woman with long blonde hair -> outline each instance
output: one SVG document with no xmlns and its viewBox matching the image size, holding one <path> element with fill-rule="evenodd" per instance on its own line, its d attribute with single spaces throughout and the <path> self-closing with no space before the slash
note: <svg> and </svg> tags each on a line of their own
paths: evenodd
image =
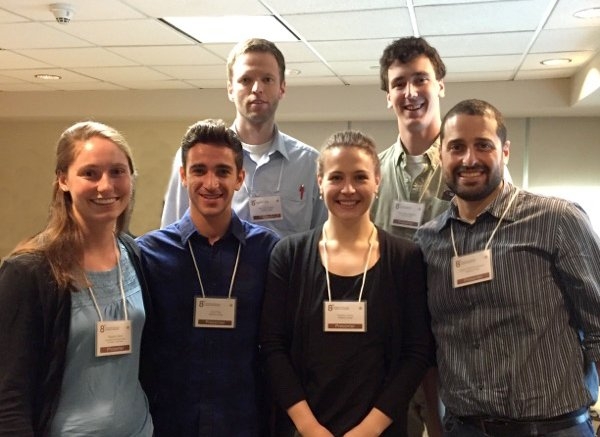
<svg viewBox="0 0 600 437">
<path fill-rule="evenodd" d="M 132 239 L 124 233 L 129 217 L 132 200 L 135 171 L 130 148 L 119 131 L 100 123 L 87 121 L 75 124 L 62 133 L 57 145 L 55 175 L 48 223 L 43 231 L 18 245 L 3 261 L 0 271 L 0 348 L 3 357 L 0 362 L 0 436 L 151 436 L 153 428 L 146 398 L 138 381 L 140 345 L 147 299 L 136 247 Z"/>
</svg>

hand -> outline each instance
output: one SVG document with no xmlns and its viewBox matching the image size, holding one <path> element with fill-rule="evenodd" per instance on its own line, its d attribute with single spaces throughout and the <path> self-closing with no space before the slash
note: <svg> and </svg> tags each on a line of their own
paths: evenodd
<svg viewBox="0 0 600 437">
<path fill-rule="evenodd" d="M 359 425 L 350 430 L 346 433 L 345 432 L 344 437 L 377 437 L 381 434 L 365 429 L 361 428 L 361 427 L 360 423 Z"/>
<path fill-rule="evenodd" d="M 303 437 L 334 437 L 334 435 L 330 432 L 326 428 L 319 424 L 319 425 L 306 430 L 302 433 L 299 434 Z"/>
</svg>

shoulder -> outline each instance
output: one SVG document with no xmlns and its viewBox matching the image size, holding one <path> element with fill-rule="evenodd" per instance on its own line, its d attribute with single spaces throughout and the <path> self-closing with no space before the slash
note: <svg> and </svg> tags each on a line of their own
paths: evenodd
<svg viewBox="0 0 600 437">
<path fill-rule="evenodd" d="M 35 253 L 24 253 L 8 257 L 2 260 L 1 268 L 2 272 L 9 271 L 30 276 L 38 276 L 41 274 L 51 274 L 51 269 L 46 257 L 41 253 L 33 252 Z M 28 279 L 24 275 L 23 279 Z"/>
<path fill-rule="evenodd" d="M 393 155 L 397 146 L 397 143 L 395 143 L 389 147 L 377 155 L 379 156 L 380 161 L 386 161 L 392 158 Z"/>
<path fill-rule="evenodd" d="M 319 154 L 317 149 L 301 141 L 282 132 L 279 133 L 288 152 L 289 153 L 293 153 L 304 156 L 317 158 Z"/>
<path fill-rule="evenodd" d="M 416 243 L 410 240 L 396 236 L 378 227 L 378 232 L 380 244 L 383 244 L 386 249 L 394 253 L 398 254 L 411 255 L 420 254 L 420 249 Z"/>
<path fill-rule="evenodd" d="M 240 218 L 240 221 L 243 227 L 245 236 L 247 240 L 251 243 L 257 241 L 267 244 L 271 247 L 280 239 L 278 235 L 272 230 L 261 225 L 244 220 Z"/>
<path fill-rule="evenodd" d="M 304 254 L 313 248 L 315 243 L 315 239 L 319 239 L 321 226 L 317 228 L 289 235 L 282 238 L 276 245 L 273 253 L 279 255 L 283 254 L 292 255 L 297 253 Z"/>
<path fill-rule="evenodd" d="M 52 302 L 59 296 L 58 287 L 54 279 L 50 265 L 44 255 L 40 253 L 24 253 L 4 259 L 0 268 L 0 299 L 2 303 L 0 307 L 8 307 L 18 302 L 22 302 L 33 299 L 40 299 L 44 302 Z M 61 293 L 64 295 L 69 295 L 69 293 Z"/>
<path fill-rule="evenodd" d="M 167 246 L 173 245 L 176 241 L 180 241 L 180 235 L 177 228 L 176 228 L 174 223 L 165 228 L 151 231 L 135 239 L 135 241 L 143 253 L 161 248 Z"/>
</svg>

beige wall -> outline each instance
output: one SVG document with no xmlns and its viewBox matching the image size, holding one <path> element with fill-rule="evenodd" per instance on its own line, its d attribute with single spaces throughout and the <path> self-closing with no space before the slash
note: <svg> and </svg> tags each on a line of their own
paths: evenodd
<svg viewBox="0 0 600 437">
<path fill-rule="evenodd" d="M 554 192 L 581 202 L 590 214 L 597 230 L 600 231 L 600 210 L 596 205 L 600 196 L 600 117 L 564 118 L 513 118 L 506 120 L 512 145 L 509 167 L 515 184 L 546 192 Z M 4 255 L 20 240 L 40 230 L 45 224 L 53 174 L 55 142 L 62 131 L 75 120 L 63 121 L 18 121 L 0 121 L 0 161 L 2 168 L 0 175 L 0 199 L 3 209 L 0 219 L 0 254 Z M 132 146 L 139 172 L 135 210 L 132 222 L 132 232 L 140 234 L 158 227 L 163 196 L 173 156 L 186 127 L 195 121 L 191 119 L 175 121 L 103 119 L 124 133 Z M 308 143 L 317 147 L 334 131 L 349 127 L 363 130 L 373 136 L 382 151 L 395 140 L 397 130 L 394 120 L 375 121 L 347 121 L 285 122 L 279 123 L 282 130 Z"/>
</svg>

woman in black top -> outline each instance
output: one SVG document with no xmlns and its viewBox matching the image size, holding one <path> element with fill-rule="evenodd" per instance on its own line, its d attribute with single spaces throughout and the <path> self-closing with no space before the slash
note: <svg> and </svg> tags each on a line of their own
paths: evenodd
<svg viewBox="0 0 600 437">
<path fill-rule="evenodd" d="M 405 416 L 408 403 L 432 359 L 433 347 L 426 304 L 425 271 L 421 253 L 414 243 L 396 238 L 375 227 L 370 218 L 370 207 L 378 189 L 380 177 L 378 156 L 372 140 L 359 131 L 346 131 L 333 134 L 323 148 L 318 167 L 318 181 L 322 195 L 329 212 L 328 219 L 322 227 L 282 239 L 272 252 L 261 324 L 261 349 L 275 402 L 290 417 L 287 428 L 278 421 L 276 435 L 335 436 L 405 435 Z"/>
</svg>

